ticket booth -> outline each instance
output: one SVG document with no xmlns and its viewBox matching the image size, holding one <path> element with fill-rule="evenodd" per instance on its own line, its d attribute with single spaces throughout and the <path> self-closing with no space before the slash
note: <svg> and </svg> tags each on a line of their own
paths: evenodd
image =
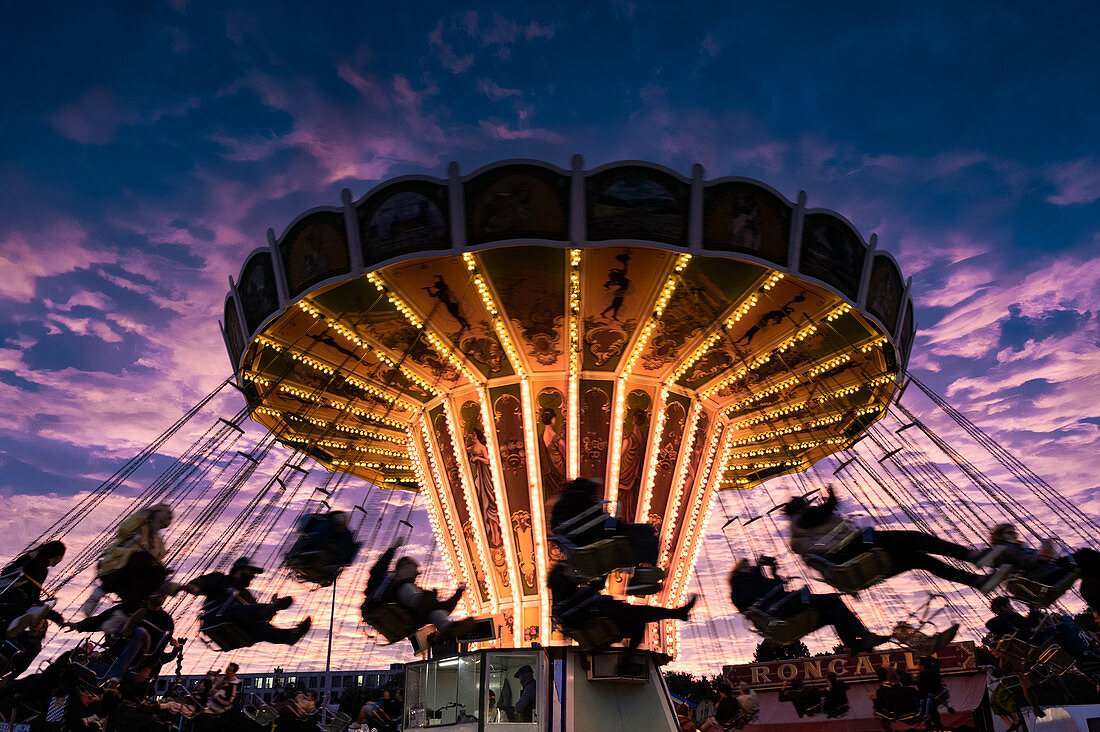
<svg viewBox="0 0 1100 732">
<path fill-rule="evenodd" d="M 406 664 L 404 730 L 445 727 L 456 732 L 505 732 L 510 729 L 531 732 L 586 732 L 590 730 L 627 728 L 640 732 L 669 732 L 676 729 L 674 710 L 657 663 L 663 659 L 653 654 L 643 653 L 627 675 L 620 670 L 618 653 L 587 654 L 570 647 L 483 650 Z"/>
</svg>

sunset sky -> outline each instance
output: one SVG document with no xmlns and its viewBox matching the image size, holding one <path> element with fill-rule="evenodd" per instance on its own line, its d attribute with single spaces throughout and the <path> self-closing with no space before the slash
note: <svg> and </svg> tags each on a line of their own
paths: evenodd
<svg viewBox="0 0 1100 732">
<path fill-rule="evenodd" d="M 357 199 L 381 180 L 404 174 L 444 175 L 451 160 L 465 172 L 505 158 L 538 158 L 566 168 L 578 152 L 588 168 L 625 158 L 658 162 L 686 174 L 699 162 L 710 179 L 733 174 L 760 179 L 793 200 L 804 189 L 812 206 L 834 209 L 896 256 L 913 283 L 918 333 L 910 368 L 1091 515 L 1100 514 L 1100 490 L 1094 465 L 1100 440 L 1100 100 L 1100 12 L 1091 3 L 991 4 L 690 4 L 619 0 L 516 5 L 326 3 L 289 9 L 282 5 L 174 1 L 159 4 L 10 5 L 1 38 L 3 108 L 0 118 L 0 397 L 8 406 L 0 418 L 0 557 L 9 558 L 231 373 L 218 325 L 229 276 L 236 277 L 247 254 L 312 206 L 338 204 L 344 187 Z M 720 581 L 736 547 L 714 540 L 702 584 L 727 644 L 717 653 L 698 627 L 685 646 L 684 667 L 701 671 L 744 657 L 757 641 L 731 619 Z M 407 658 L 407 646 L 375 649 L 349 623 L 337 654 L 349 667 Z M 323 664 L 324 642 L 316 632 L 297 658 L 276 657 L 286 667 Z M 430 542 L 421 503 L 413 510 L 414 542 Z M 242 405 L 231 392 L 207 416 L 230 415 Z M 388 516 L 405 518 L 408 495 L 391 497 Z M 344 508 L 364 498 L 365 485 L 345 489 Z M 349 615 L 358 604 L 358 588 L 341 601 Z M 726 518 L 716 509 L 710 529 L 715 538 Z M 398 530 L 392 519 L 378 533 L 388 539 Z M 365 504 L 377 511 L 383 501 L 373 492 Z M 217 662 L 195 654 L 188 667 Z M 268 657 L 241 665 L 263 671 Z"/>
</svg>

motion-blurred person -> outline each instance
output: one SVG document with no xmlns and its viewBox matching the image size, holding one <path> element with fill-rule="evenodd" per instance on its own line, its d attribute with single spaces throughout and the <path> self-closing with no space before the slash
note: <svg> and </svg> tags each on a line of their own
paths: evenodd
<svg viewBox="0 0 1100 732">
<path fill-rule="evenodd" d="M 553 533 L 567 538 L 578 547 L 584 547 L 598 541 L 616 536 L 625 536 L 634 550 L 635 565 L 652 566 L 658 562 L 659 542 L 654 526 L 647 523 L 641 524 L 625 523 L 613 517 L 603 509 L 603 504 L 598 495 L 603 486 L 595 481 L 583 478 L 577 478 L 567 483 L 551 510 L 550 521 Z"/>
<path fill-rule="evenodd" d="M 136 611 L 143 601 L 162 587 L 170 574 L 163 563 L 167 550 L 161 532 L 171 524 L 173 513 L 168 504 L 157 504 L 134 512 L 120 523 L 114 541 L 103 554 L 97 563 L 96 576 L 99 583 L 81 609 L 85 616 L 93 615 L 101 597 L 111 593 L 117 595 L 126 609 L 131 612 Z"/>
<path fill-rule="evenodd" d="M 895 666 L 880 667 L 877 672 L 881 683 L 874 694 L 868 694 L 872 701 L 876 716 L 886 729 L 892 729 L 892 722 L 911 717 L 916 717 L 920 711 L 917 690 L 913 687 L 902 683 L 902 678 Z"/>
<path fill-rule="evenodd" d="M 992 591 L 1008 573 L 1000 571 L 984 576 L 956 568 L 932 555 L 937 555 L 985 566 L 998 553 L 995 549 L 981 550 L 952 543 L 938 537 L 918 531 L 881 530 L 868 528 L 844 546 L 824 558 L 839 565 L 873 549 L 881 549 L 889 559 L 893 576 L 912 570 L 922 569 L 945 580 L 976 588 L 985 592 Z M 836 512 L 837 501 L 834 489 L 830 484 L 826 500 L 820 505 L 812 505 L 803 497 L 795 497 L 786 503 L 783 510 L 790 523 L 789 546 L 797 555 L 808 556 L 816 551 L 815 545 L 835 530 L 845 525 L 847 519 Z"/>
<path fill-rule="evenodd" d="M 299 535 L 286 555 L 286 564 L 307 579 L 323 586 L 331 585 L 343 569 L 352 563 L 361 545 L 355 541 L 354 535 L 349 528 L 347 514 L 343 511 L 332 511 L 325 513 L 311 514 L 300 519 L 297 528 Z"/>
<path fill-rule="evenodd" d="M 796 678 L 784 682 L 778 695 L 778 700 L 790 702 L 800 718 L 807 716 L 814 716 L 822 712 L 823 698 L 821 687 L 806 687 L 802 679 Z"/>
<path fill-rule="evenodd" d="M 919 695 L 920 713 L 928 725 L 938 727 L 943 726 L 939 713 L 939 707 L 945 706 L 950 714 L 955 712 L 949 705 L 950 693 L 942 678 L 940 661 L 933 656 L 924 655 L 919 658 L 920 669 L 917 676 L 917 690 Z"/>
<path fill-rule="evenodd" d="M 828 718 L 835 718 L 847 714 L 850 708 L 848 697 L 848 684 L 833 671 L 829 671 L 827 675 L 827 685 L 823 700 L 823 710 Z"/>
<path fill-rule="evenodd" d="M 733 723 L 734 728 L 739 729 L 753 722 L 756 718 L 759 712 L 760 704 L 757 694 L 747 683 L 742 682 L 739 686 L 738 695 L 736 698 L 739 708 L 739 716 Z"/>
<path fill-rule="evenodd" d="M 390 566 L 397 551 L 403 543 L 399 540 L 386 550 L 372 566 L 364 592 L 365 598 L 361 610 L 364 621 L 369 623 L 368 616 L 375 610 L 387 605 L 396 605 L 406 610 L 416 626 L 411 632 L 431 622 L 443 635 L 457 636 L 469 631 L 474 621 L 468 618 L 460 621 L 452 621 L 449 616 L 457 605 L 465 591 L 465 585 L 460 585 L 451 597 L 443 601 L 439 600 L 438 591 L 421 588 L 415 583 L 420 574 L 419 563 L 409 555 L 399 558 L 391 571 Z"/>
<path fill-rule="evenodd" d="M 692 719 L 696 726 L 702 728 L 715 714 L 716 704 L 711 693 L 705 691 L 697 700 L 696 705 L 692 714 Z"/>
<path fill-rule="evenodd" d="M 206 574 L 171 589 L 177 589 L 205 597 L 200 614 L 201 630 L 223 623 L 228 623 L 238 627 L 251 639 L 250 645 L 261 642 L 286 645 L 294 645 L 310 630 L 312 619 L 307 617 L 292 628 L 279 628 L 272 625 L 271 621 L 279 611 L 289 608 L 293 603 L 293 597 L 276 597 L 272 603 L 260 603 L 248 588 L 254 578 L 263 572 L 262 568 L 253 565 L 249 558 L 243 557 L 234 562 L 228 575 L 220 572 Z"/>
<path fill-rule="evenodd" d="M 62 541 L 54 540 L 44 543 L 18 556 L 0 570 L 0 628 L 4 629 L 3 638 L 13 638 L 26 629 L 37 624 L 46 616 L 61 618 L 42 602 L 42 590 L 50 569 L 60 563 L 65 556 L 66 548 Z M 60 624 L 64 620 L 54 620 Z"/>
<path fill-rule="evenodd" d="M 629 603 L 601 594 L 602 581 L 586 582 L 578 577 L 566 562 L 559 562 L 548 572 L 547 583 L 552 599 L 551 616 L 567 631 L 581 629 L 600 618 L 608 618 L 617 626 L 628 642 L 628 653 L 620 660 L 624 667 L 629 664 L 633 654 L 644 639 L 647 623 L 670 619 L 687 621 L 697 598 L 693 594 L 685 605 L 673 608 Z"/>
<path fill-rule="evenodd" d="M 730 687 L 724 683 L 720 683 L 717 689 L 719 698 L 714 711 L 714 715 L 705 722 L 700 728 L 701 732 L 717 732 L 721 730 L 729 730 L 733 728 L 740 715 L 741 708 Z"/>
<path fill-rule="evenodd" d="M 816 610 L 819 616 L 826 624 L 833 625 L 841 642 L 853 652 L 862 652 L 888 641 L 890 637 L 875 634 L 868 629 L 843 601 L 838 594 L 814 594 L 806 587 L 788 592 L 784 578 L 778 577 L 776 559 L 764 556 L 754 566 L 746 559 L 738 560 L 728 578 L 732 604 L 743 613 L 759 603 L 761 610 L 779 619 L 788 619 L 808 609 Z M 770 568 L 772 577 L 765 573 L 765 568 Z"/>
</svg>

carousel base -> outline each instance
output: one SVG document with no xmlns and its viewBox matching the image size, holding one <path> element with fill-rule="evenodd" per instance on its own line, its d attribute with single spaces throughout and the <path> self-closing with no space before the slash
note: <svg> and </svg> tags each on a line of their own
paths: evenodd
<svg viewBox="0 0 1100 732">
<path fill-rule="evenodd" d="M 585 653 L 573 648 L 544 648 L 483 650 L 406 664 L 406 730 L 445 726 L 457 732 L 502 732 L 506 730 L 524 730 L 530 732 L 588 732 L 592 730 L 628 730 L 632 732 L 673 732 L 677 729 L 674 710 L 659 667 L 671 659 L 657 653 L 639 652 L 627 669 L 621 665 L 622 652 Z"/>
</svg>

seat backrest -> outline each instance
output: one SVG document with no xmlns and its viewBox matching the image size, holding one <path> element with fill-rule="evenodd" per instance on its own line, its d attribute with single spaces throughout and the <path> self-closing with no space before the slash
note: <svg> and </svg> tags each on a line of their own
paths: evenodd
<svg viewBox="0 0 1100 732">
<path fill-rule="evenodd" d="M 828 556 L 837 552 L 844 548 L 851 542 L 861 536 L 862 530 L 849 520 L 845 518 L 826 534 L 812 545 L 807 553 Z"/>
<path fill-rule="evenodd" d="M 601 616 L 591 621 L 581 628 L 574 629 L 569 634 L 585 649 L 592 649 L 601 648 L 622 639 L 624 634 L 615 622 L 606 616 Z"/>
<path fill-rule="evenodd" d="M 593 579 L 605 576 L 612 572 L 633 566 L 633 549 L 628 540 L 622 537 L 616 537 L 609 539 L 604 539 L 583 547 L 566 548 L 566 553 L 570 562 L 576 570 L 586 578 Z"/>
<path fill-rule="evenodd" d="M 394 643 L 400 641 L 418 628 L 414 620 L 407 610 L 393 604 L 385 604 L 377 607 L 369 611 L 365 616 L 364 621 L 384 636 L 389 642 Z"/>
<path fill-rule="evenodd" d="M 820 573 L 825 581 L 843 593 L 856 593 L 873 585 L 890 575 L 892 567 L 887 555 L 881 549 L 873 549 L 862 553 L 844 563 L 839 565 L 820 555 L 806 557 L 806 564 Z"/>
<path fill-rule="evenodd" d="M 1022 573 L 1013 574 L 1005 583 L 1006 590 L 1014 597 L 1031 606 L 1039 609 L 1046 608 L 1071 589 L 1073 585 L 1080 576 L 1075 570 L 1067 573 L 1054 584 L 1045 584 Z"/>
<path fill-rule="evenodd" d="M 760 633 L 765 634 L 770 624 L 777 620 L 755 605 L 742 613 L 746 620 Z"/>
<path fill-rule="evenodd" d="M 607 525 L 615 520 L 604 508 L 610 502 L 602 501 L 596 503 L 566 520 L 551 527 L 554 534 L 574 544 L 582 544 L 582 537 L 588 532 L 601 525 Z"/>
<path fill-rule="evenodd" d="M 236 603 L 241 603 L 239 596 L 239 591 L 234 589 L 224 598 L 210 598 L 204 602 L 199 615 L 201 621 L 207 617 L 214 618 L 221 615 L 232 605 Z"/>
</svg>

